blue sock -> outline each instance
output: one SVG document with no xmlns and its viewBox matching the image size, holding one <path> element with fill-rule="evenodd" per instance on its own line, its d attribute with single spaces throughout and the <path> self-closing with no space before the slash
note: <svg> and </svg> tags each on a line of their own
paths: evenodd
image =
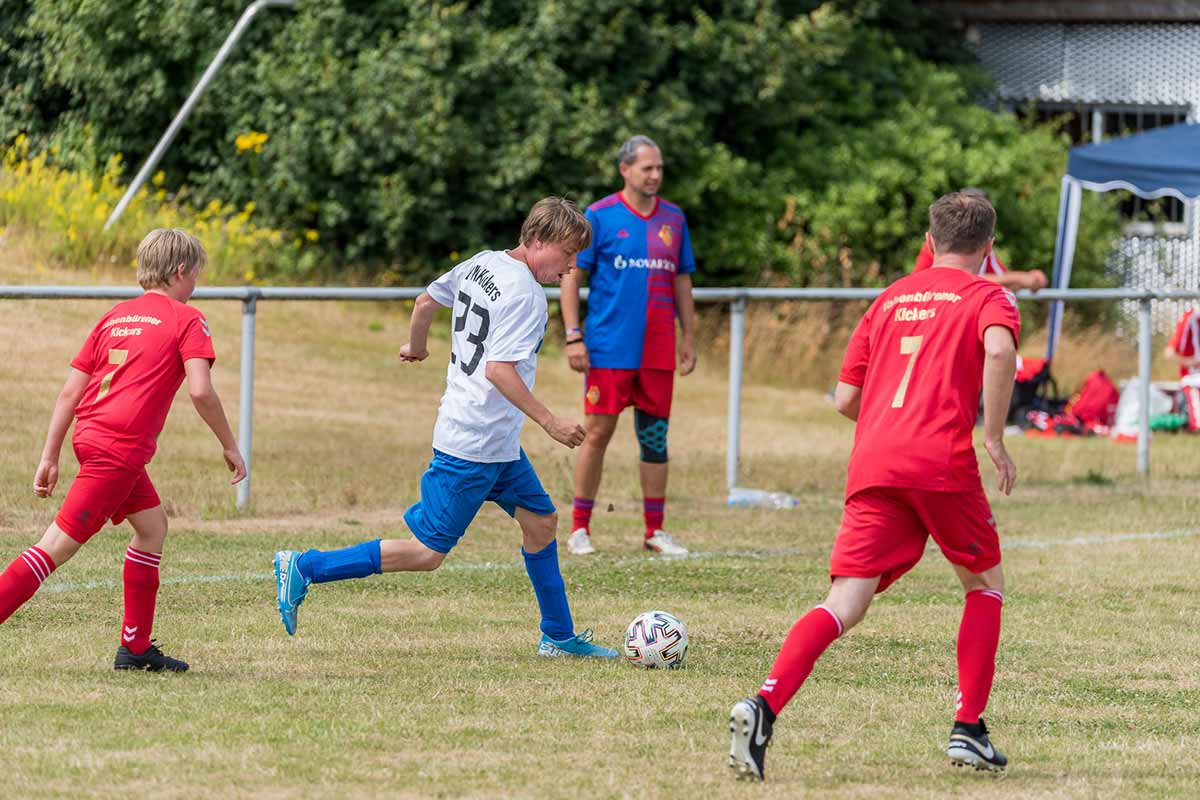
<svg viewBox="0 0 1200 800">
<path fill-rule="evenodd" d="M 381 572 L 381 540 L 377 539 L 338 550 L 329 551 L 309 550 L 298 559 L 297 568 L 301 574 L 315 583 L 320 583 L 364 577 Z"/>
<path fill-rule="evenodd" d="M 540 630 L 555 641 L 562 641 L 572 637 L 574 633 L 573 623 L 557 558 L 557 541 L 552 541 L 549 545 L 539 552 L 531 554 L 521 548 L 527 572 L 532 583 L 542 616 Z"/>
</svg>

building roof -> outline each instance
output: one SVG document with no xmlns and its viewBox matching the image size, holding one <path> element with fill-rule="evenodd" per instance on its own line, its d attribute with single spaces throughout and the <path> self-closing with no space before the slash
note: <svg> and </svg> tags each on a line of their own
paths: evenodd
<svg viewBox="0 0 1200 800">
<path fill-rule="evenodd" d="M 1200 22 L 1200 0 L 1043 0 L 1039 1 L 1025 0 L 917 0 L 922 5 L 933 7 L 949 16 L 970 22 L 1108 22 Z"/>
</svg>

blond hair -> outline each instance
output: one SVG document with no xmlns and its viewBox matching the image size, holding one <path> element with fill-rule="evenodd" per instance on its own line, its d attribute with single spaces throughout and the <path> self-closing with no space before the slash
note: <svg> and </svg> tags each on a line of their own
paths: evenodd
<svg viewBox="0 0 1200 800">
<path fill-rule="evenodd" d="M 538 201 L 531 209 L 521 228 L 520 241 L 522 245 L 531 245 L 535 239 L 544 244 L 563 244 L 569 251 L 577 253 L 589 246 L 592 236 L 591 226 L 587 219 L 574 202 L 562 197 L 551 196 Z"/>
<path fill-rule="evenodd" d="M 189 272 L 198 272 L 207 262 L 206 252 L 197 238 L 181 228 L 151 230 L 140 243 L 137 250 L 137 281 L 145 289 L 169 286 L 179 266 L 186 266 Z"/>
</svg>

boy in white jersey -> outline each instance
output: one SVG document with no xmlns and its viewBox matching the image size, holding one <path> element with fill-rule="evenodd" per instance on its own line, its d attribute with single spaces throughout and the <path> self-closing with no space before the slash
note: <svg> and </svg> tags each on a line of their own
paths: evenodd
<svg viewBox="0 0 1200 800">
<path fill-rule="evenodd" d="M 617 651 L 591 644 L 591 630 L 575 634 L 557 558 L 555 509 L 519 443 L 524 416 L 532 418 L 555 440 L 573 449 L 584 441 L 585 432 L 577 422 L 556 416 L 532 394 L 539 350 L 547 323 L 547 300 L 539 282 L 557 282 L 574 267 L 575 254 L 590 244 L 591 227 L 574 202 L 550 196 L 535 204 L 522 226 L 519 246 L 510 251 L 482 251 L 433 282 L 417 300 L 411 320 L 410 341 L 399 349 L 403 362 L 418 362 L 428 357 L 427 336 L 438 305 L 454 309 L 447 382 L 433 435 L 434 458 L 421 480 L 421 499 L 404 514 L 414 538 L 370 541 L 337 551 L 279 551 L 274 558 L 280 616 L 289 635 L 295 634 L 297 610 L 311 584 L 398 571 L 426 571 L 438 568 L 486 501 L 494 501 L 519 522 L 523 536 L 522 555 L 540 607 L 542 636 L 536 654 L 616 658 Z"/>
</svg>

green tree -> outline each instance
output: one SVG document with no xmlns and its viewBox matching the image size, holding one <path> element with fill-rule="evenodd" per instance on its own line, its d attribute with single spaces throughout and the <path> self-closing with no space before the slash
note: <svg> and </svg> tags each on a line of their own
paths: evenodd
<svg viewBox="0 0 1200 800">
<path fill-rule="evenodd" d="M 313 232 L 334 261 L 379 267 L 400 264 L 404 281 L 419 280 L 448 264 L 452 252 L 510 243 L 525 208 L 545 193 L 567 194 L 587 203 L 618 188 L 614 151 L 629 134 L 647 133 L 661 143 L 667 163 L 666 195 L 688 211 L 704 283 L 870 284 L 883 282 L 907 270 L 926 224 L 925 209 L 939 194 L 969 183 L 992 190 L 1001 216 L 1000 246 L 1013 266 L 1047 266 L 1052 255 L 1058 178 L 1065 163 L 1065 140 L 1052 131 L 1024 129 L 1012 116 L 990 112 L 974 104 L 987 81 L 943 23 L 906 0 L 825 3 L 779 0 L 649 0 L 429 2 L 425 0 L 303 0 L 296 10 L 263 14 L 184 129 L 164 164 L 170 186 L 188 185 L 197 200 L 254 201 L 265 224 Z M 79 163 L 101 164 L 118 151 L 135 164 L 146 156 L 243 8 L 242 0 L 122 0 L 13 0 L 0 11 L 0 47 L 0 137 L 25 132 Z M 1099 207 L 1087 215 L 1076 272 L 1085 280 L 1099 279 L 1112 224 Z M 252 131 L 267 135 L 254 147 L 238 147 Z"/>
</svg>

